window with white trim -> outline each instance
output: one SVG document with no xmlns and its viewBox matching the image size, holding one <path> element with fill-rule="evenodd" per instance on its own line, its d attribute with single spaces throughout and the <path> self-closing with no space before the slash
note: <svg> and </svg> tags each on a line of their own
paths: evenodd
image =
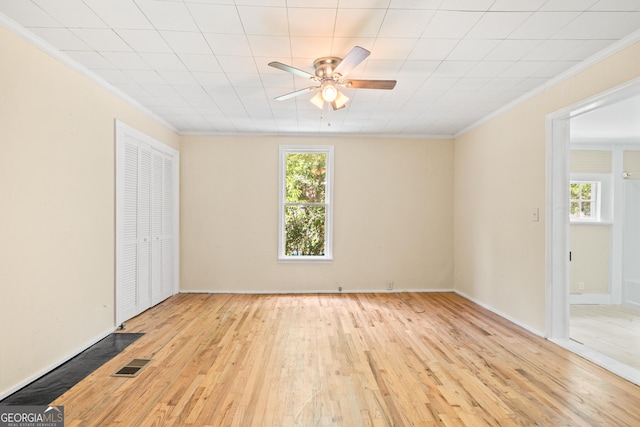
<svg viewBox="0 0 640 427">
<path fill-rule="evenodd" d="M 570 221 L 574 222 L 585 221 L 597 222 L 600 221 L 600 188 L 601 186 L 599 181 L 570 181 Z"/>
<path fill-rule="evenodd" d="M 332 260 L 332 229 L 333 157 L 333 146 L 280 146 L 279 183 L 279 233 L 278 256 L 280 261 L 301 262 L 327 262 Z"/>
</svg>

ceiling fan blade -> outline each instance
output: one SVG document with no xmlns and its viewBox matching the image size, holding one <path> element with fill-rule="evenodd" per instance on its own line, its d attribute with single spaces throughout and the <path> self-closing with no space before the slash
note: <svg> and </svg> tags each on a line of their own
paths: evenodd
<svg viewBox="0 0 640 427">
<path fill-rule="evenodd" d="M 279 96 L 273 99 L 280 101 L 285 100 L 301 95 L 301 94 L 316 90 L 320 88 L 320 86 L 316 86 L 314 87 L 310 87 L 302 89 L 286 94 Z"/>
<path fill-rule="evenodd" d="M 381 89 L 390 90 L 394 88 L 396 84 L 396 80 L 348 80 L 343 83 L 345 87 L 350 88 L 361 89 Z"/>
<path fill-rule="evenodd" d="M 269 66 L 306 78 L 316 80 L 317 78 L 315 75 L 299 69 L 279 62 L 273 61 L 268 64 Z"/>
<path fill-rule="evenodd" d="M 341 78 L 345 76 L 369 56 L 371 52 L 359 46 L 355 46 L 344 58 L 336 67 L 333 73 L 336 74 L 340 74 Z"/>
</svg>

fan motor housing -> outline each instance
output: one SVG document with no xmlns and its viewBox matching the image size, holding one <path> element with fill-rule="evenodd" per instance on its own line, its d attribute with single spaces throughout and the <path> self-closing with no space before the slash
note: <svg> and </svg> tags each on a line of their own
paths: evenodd
<svg viewBox="0 0 640 427">
<path fill-rule="evenodd" d="M 315 75 L 321 79 L 333 79 L 333 71 L 338 65 L 342 60 L 342 58 L 334 57 L 322 57 L 315 60 L 313 64 L 315 69 Z"/>
</svg>

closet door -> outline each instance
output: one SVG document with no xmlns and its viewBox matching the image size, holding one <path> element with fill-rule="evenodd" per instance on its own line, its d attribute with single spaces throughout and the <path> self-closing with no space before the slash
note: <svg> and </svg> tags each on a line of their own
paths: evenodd
<svg viewBox="0 0 640 427">
<path fill-rule="evenodd" d="M 120 324 L 172 295 L 177 287 L 175 269 L 177 258 L 177 249 L 174 243 L 177 239 L 176 188 L 177 160 L 178 152 L 119 122 L 116 127 L 116 324 Z"/>
<path fill-rule="evenodd" d="M 165 299 L 173 294 L 174 284 L 174 267 L 175 255 L 174 238 L 175 230 L 174 228 L 176 220 L 174 214 L 175 208 L 175 178 L 174 180 L 175 161 L 173 157 L 163 155 L 163 184 L 162 188 L 163 192 L 162 215 L 162 280 L 161 291 L 162 299 Z"/>
<path fill-rule="evenodd" d="M 162 177 L 163 173 L 163 156 L 161 152 L 153 149 L 152 160 L 152 208 L 151 226 L 152 242 L 151 249 L 152 281 L 152 304 L 154 305 L 163 300 L 162 283 L 162 273 L 163 269 L 162 264 L 163 245 L 162 236 L 162 220 L 163 214 L 162 210 L 163 202 L 163 181 Z"/>
<path fill-rule="evenodd" d="M 152 164 L 152 151 L 151 147 L 141 142 L 138 147 L 140 160 L 139 164 L 138 185 L 138 290 L 138 303 L 137 314 L 152 306 L 151 272 L 152 266 L 151 254 L 152 250 L 151 223 L 152 207 L 152 172 L 151 168 Z"/>
<path fill-rule="evenodd" d="M 119 234 L 115 237 L 121 237 L 117 243 L 118 250 L 116 259 L 118 282 L 116 291 L 116 317 L 117 324 L 138 314 L 138 180 L 139 156 L 137 144 L 126 137 L 122 151 L 119 174 L 122 188 L 120 200 Z"/>
</svg>

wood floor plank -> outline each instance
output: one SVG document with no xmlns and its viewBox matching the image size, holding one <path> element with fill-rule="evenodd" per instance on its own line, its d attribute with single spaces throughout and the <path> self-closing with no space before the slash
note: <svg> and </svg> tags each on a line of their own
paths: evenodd
<svg viewBox="0 0 640 427">
<path fill-rule="evenodd" d="M 452 293 L 390 293 L 384 294 L 277 295 L 179 294 L 127 322 L 127 332 L 142 332 L 146 334 L 53 403 L 65 406 L 66 423 L 75 426 L 404 426 L 560 426 L 640 426 L 640 388 Z M 133 358 L 153 358 L 152 364 L 133 379 L 111 377 L 111 373 Z"/>
</svg>

